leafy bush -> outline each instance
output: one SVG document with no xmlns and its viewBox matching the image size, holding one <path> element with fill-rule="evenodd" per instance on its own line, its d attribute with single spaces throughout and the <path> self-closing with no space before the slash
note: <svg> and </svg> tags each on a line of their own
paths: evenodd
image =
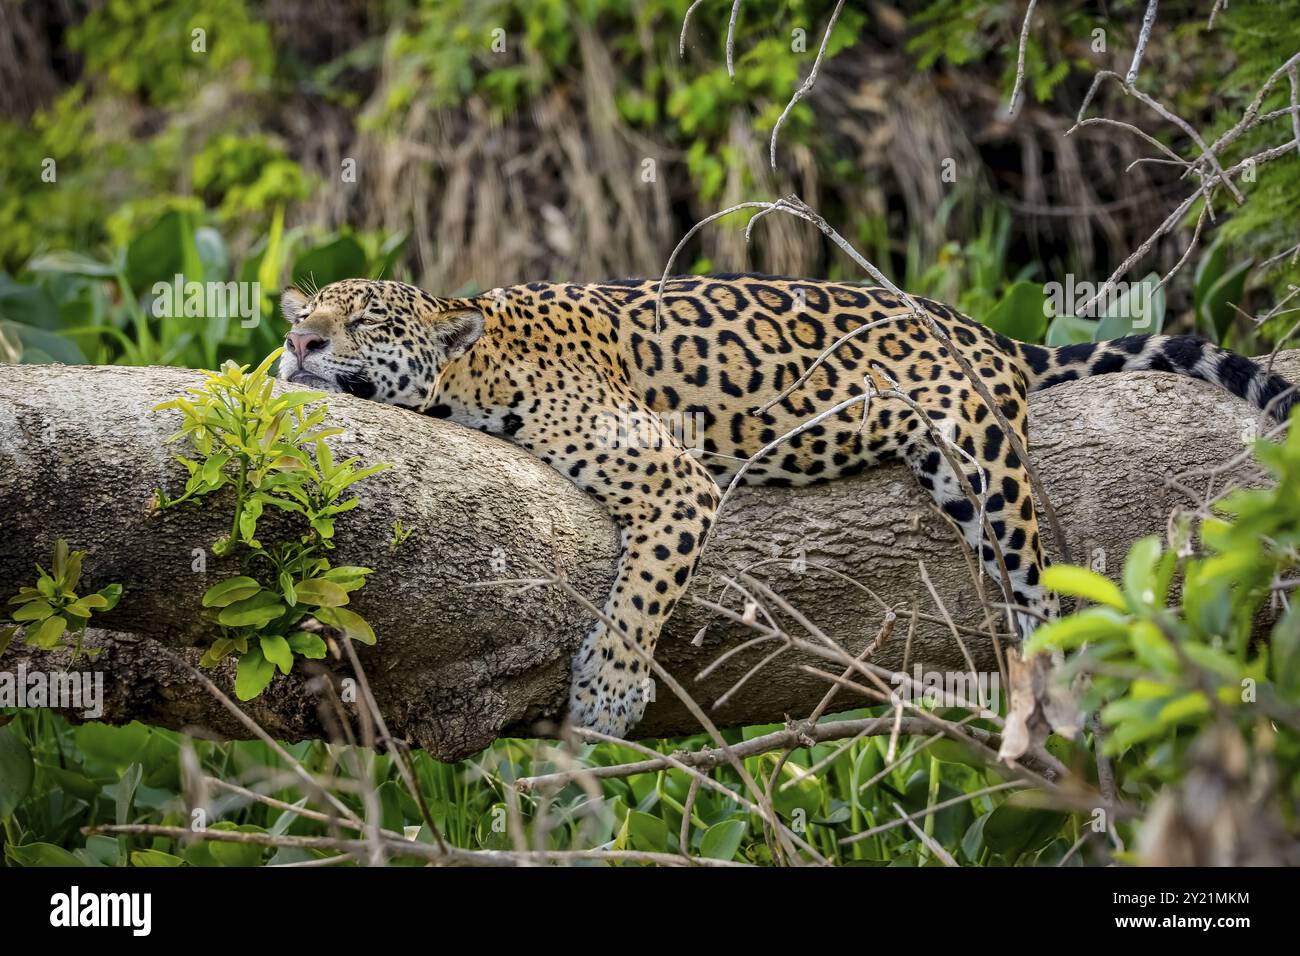
<svg viewBox="0 0 1300 956">
<path fill-rule="evenodd" d="M 370 624 L 348 606 L 351 593 L 362 587 L 371 568 L 333 565 L 322 552 L 332 548 L 336 518 L 356 507 L 360 499 L 343 495 L 353 484 L 388 467 L 384 463 L 356 469 L 357 458 L 335 462 L 324 439 L 342 430 L 325 427 L 326 407 L 305 408 L 323 397 L 321 392 L 291 391 L 275 396 L 269 370 L 280 352 L 276 350 L 254 370 L 228 362 L 220 372 L 207 372 L 204 386 L 189 388 L 191 398 L 180 397 L 155 408 L 181 411 L 184 423 L 173 439 L 186 438 L 199 458 L 176 457 L 190 473 L 183 495 L 173 499 L 158 491 L 156 504 L 161 510 L 196 502 L 228 486 L 234 493 L 231 532 L 212 546 L 217 555 L 241 554 L 246 574 L 218 582 L 204 594 L 205 616 L 223 635 L 204 653 L 201 664 L 213 667 L 229 656 L 238 656 L 236 694 L 242 701 L 258 697 L 278 671 L 289 675 L 296 657 L 323 659 L 327 645 L 316 632 L 322 624 L 364 644 L 376 643 Z M 294 515 L 307 527 L 296 539 L 262 542 L 257 529 L 267 507 Z"/>
<path fill-rule="evenodd" d="M 1231 725 L 1250 746 L 1252 763 L 1276 763 L 1276 773 L 1266 775 L 1276 788 L 1271 801 L 1287 812 L 1292 834 L 1300 833 L 1300 820 L 1294 813 L 1300 785 L 1300 616 L 1289 606 L 1261 638 L 1258 626 L 1277 596 L 1286 592 L 1300 562 L 1300 431 L 1293 413 L 1290 432 L 1281 444 L 1260 439 L 1254 451 L 1275 483 L 1269 487 L 1237 490 L 1216 504 L 1214 516 L 1181 524 L 1168 548 L 1154 537 L 1133 544 L 1124 566 L 1121 586 L 1084 567 L 1054 566 L 1045 572 L 1044 583 L 1064 594 L 1079 596 L 1095 605 L 1036 630 L 1029 647 L 1072 652 L 1061 676 L 1092 675 L 1083 703 L 1110 729 L 1105 750 L 1118 759 L 1122 789 L 1146 803 L 1161 787 L 1184 779 L 1192 746 L 1213 723 Z"/>
</svg>

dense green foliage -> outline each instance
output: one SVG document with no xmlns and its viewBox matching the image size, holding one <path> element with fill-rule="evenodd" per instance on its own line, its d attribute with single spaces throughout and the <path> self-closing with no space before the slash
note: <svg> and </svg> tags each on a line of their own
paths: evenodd
<svg viewBox="0 0 1300 956">
<path fill-rule="evenodd" d="M 98 6 L 66 30 L 65 43 L 81 55 L 78 81 L 26 121 L 0 120 L 8 148 L 0 159 L 0 270 L 0 326 L 0 342 L 24 359 L 201 365 L 258 362 L 279 338 L 272 321 L 236 325 L 219 312 L 195 324 L 151 316 L 152 286 L 181 274 L 188 281 L 260 281 L 260 315 L 270 317 L 281 280 L 310 273 L 318 284 L 348 274 L 437 279 L 412 273 L 407 229 L 381 234 L 326 227 L 301 217 L 339 174 L 298 153 L 281 101 L 340 112 L 361 133 L 399 149 L 404 132 L 432 110 L 485 109 L 494 125 L 534 108 L 575 77 L 574 62 L 605 63 L 617 114 L 603 119 L 680 157 L 695 209 L 706 211 L 723 196 L 725 182 L 745 196 L 771 187 L 733 140 L 738 118 L 758 140 L 766 137 L 817 46 L 832 4 L 818 0 L 746 3 L 738 23 L 734 83 L 721 56 L 726 20 L 697 12 L 688 29 L 688 58 L 676 59 L 677 36 L 688 0 L 631 4 L 617 0 L 393 4 L 393 29 L 306 52 L 300 36 L 276 36 L 253 3 L 227 0 L 198 9 L 178 0 L 144 0 Z M 1068 245 L 1031 252 L 1024 242 L 1042 243 L 962 173 L 939 211 L 951 241 L 936 250 L 899 237 L 896 215 L 856 206 L 857 193 L 827 191 L 818 208 L 911 290 L 953 302 L 974 316 L 985 316 L 1014 283 L 1080 271 Z M 1193 21 L 1169 31 L 1176 46 L 1153 47 L 1143 84 L 1209 134 L 1231 127 L 1263 80 L 1300 46 L 1300 20 L 1278 3 L 1243 0 L 1219 14 L 1214 32 Z M 1232 274 L 1216 318 L 1208 321 L 1191 300 L 1191 266 L 1173 288 L 1181 324 L 1249 346 L 1274 340 L 1289 324 L 1257 331 L 1225 303 L 1266 305 L 1300 275 L 1289 259 L 1252 273 L 1264 257 L 1285 249 L 1300 208 L 1300 165 L 1293 161 L 1263 165 L 1242 208 L 1220 207 L 1222 241 L 1200 258 L 1214 276 Z M 960 70 L 964 82 L 986 68 L 1003 96 L 1014 70 L 1018 10 L 983 0 L 936 0 L 916 7 L 905 46 L 916 68 Z M 1031 36 L 1026 63 L 1030 98 L 1070 116 L 1095 69 L 1114 64 L 1087 45 L 1100 30 L 1110 53 L 1123 52 L 1140 4 L 1120 3 L 1107 20 L 1087 11 L 1047 13 Z M 817 122 L 812 99 L 799 103 L 783 130 L 779 152 L 805 150 L 830 182 L 863 183 L 864 173 L 833 126 Z M 831 70 L 870 55 L 864 39 L 887 33 L 889 26 L 848 5 L 827 49 Z M 1221 158 L 1226 166 L 1278 137 L 1277 122 L 1236 142 Z M 1263 101 L 1264 112 L 1287 105 L 1285 80 Z M 1156 135 L 1181 148 L 1177 131 L 1157 122 Z M 480 289 L 499 284 L 500 277 L 482 274 L 472 280 Z M 1141 238 L 1156 220 L 1140 218 L 1131 236 Z M 1168 90 L 1156 79 L 1161 69 L 1177 71 Z M 832 259 L 829 272 L 858 278 Z M 402 197 L 379 195 L 369 200 L 392 204 Z"/>
<path fill-rule="evenodd" d="M 178 768 L 179 734 L 135 724 L 120 729 L 91 724 L 75 728 L 46 713 L 24 713 L 0 732 L 0 765 L 12 773 L 0 787 L 0 809 L 9 863 L 69 863 L 68 850 L 84 865 L 176 865 L 181 860 L 201 866 L 289 862 L 327 853 L 200 844 L 181 849 L 174 840 L 85 839 L 77 828 L 103 822 L 149 822 L 189 827 Z M 551 849 L 604 847 L 675 853 L 690 779 L 675 769 L 602 783 L 602 800 L 594 800 L 578 783 L 567 786 L 551 799 L 512 793 L 515 779 L 566 768 L 542 743 L 501 740 L 476 759 L 451 766 L 415 754 L 415 773 L 436 825 L 453 846 L 510 850 L 514 845 L 506 824 L 516 798 L 528 847 Z M 794 751 L 775 780 L 774 802 L 779 814 L 832 862 L 905 867 L 935 861 L 904 826 L 845 846 L 838 839 L 896 818 L 895 802 L 910 811 L 1004 782 L 999 771 L 969 765 L 971 756 L 955 744 L 914 745 L 914 754 L 883 774 L 888 738 L 872 738 L 849 745 L 830 744 Z M 1054 864 L 1064 857 L 1088 820 L 1022 805 L 1000 793 L 936 812 L 928 831 L 966 865 Z M 720 793 L 702 787 L 693 806 L 690 852 L 709 857 L 771 863 L 760 821 Z M 286 766 L 262 743 L 222 745 L 193 741 L 203 770 L 221 779 L 285 777 Z M 385 828 L 398 832 L 414 827 L 421 842 L 433 842 L 390 757 L 376 755 L 366 771 L 379 788 Z M 291 834 L 325 834 L 327 827 L 292 813 L 228 797 L 217 804 L 222 825 Z M 322 743 L 301 743 L 287 749 L 312 772 L 356 779 L 337 749 Z M 627 746 L 603 745 L 578 749 L 577 765 L 596 767 L 639 760 L 643 755 Z M 776 753 L 744 761 L 751 774 L 766 779 L 776 768 Z M 702 736 L 656 744 L 659 753 L 709 745 Z M 780 729 L 774 725 L 726 733 L 732 743 Z M 291 804 L 301 799 L 294 784 L 263 791 Z M 740 790 L 735 772 L 727 768 L 711 774 L 733 791 Z M 345 802 L 361 813 L 360 798 L 344 796 Z M 811 775 L 806 769 L 834 757 Z M 6 799 L 18 810 L 5 816 Z"/>
</svg>

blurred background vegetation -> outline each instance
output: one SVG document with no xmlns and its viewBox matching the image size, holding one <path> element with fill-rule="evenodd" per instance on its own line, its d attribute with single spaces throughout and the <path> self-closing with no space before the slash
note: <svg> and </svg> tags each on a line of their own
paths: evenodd
<svg viewBox="0 0 1300 956">
<path fill-rule="evenodd" d="M 0 326 L 10 359 L 210 365 L 225 357 L 254 362 L 280 338 L 275 320 L 250 329 L 217 314 L 197 322 L 158 321 L 148 313 L 151 286 L 180 272 L 190 279 L 262 281 L 263 314 L 271 317 L 280 281 L 309 274 L 319 284 L 344 276 L 385 274 L 447 295 L 537 279 L 586 280 L 660 273 L 669 252 L 690 224 L 733 202 L 797 192 L 899 283 L 985 318 L 1017 281 L 1103 280 L 1188 191 L 1174 166 L 1131 162 L 1152 151 L 1138 137 L 1097 125 L 1064 135 L 1097 68 L 1127 69 L 1142 4 L 1057 4 L 1040 10 L 1027 53 L 1028 101 L 1012 122 L 1005 117 L 1022 9 L 979 0 L 848 5 L 837 25 L 818 84 L 783 128 L 776 173 L 768 164 L 768 133 L 815 54 L 833 4 L 827 0 L 752 0 L 738 21 L 735 83 L 728 78 L 722 49 L 727 17 L 701 7 L 686 33 L 684 59 L 676 51 L 687 0 L 347 0 L 323 5 L 295 0 L 131 0 L 0 3 L 0 253 Z M 1219 210 L 1220 227 L 1168 290 L 1170 322 L 1252 350 L 1272 343 L 1280 329 L 1257 330 L 1228 304 L 1256 314 L 1300 275 L 1287 259 L 1261 270 L 1261 261 L 1293 243 L 1300 212 L 1300 163 L 1264 165 L 1244 207 Z M 1142 85 L 1208 135 L 1231 126 L 1264 78 L 1300 46 L 1296 3 L 1237 0 L 1207 29 L 1199 8 L 1163 15 L 1146 60 Z M 678 262 L 682 268 L 860 279 L 852 264 L 804 223 L 772 216 L 746 245 L 739 216 L 701 233 Z M 1188 145 L 1114 88 L 1099 98 L 1107 115 L 1140 125 L 1179 149 Z M 1139 270 L 1163 274 L 1179 260 L 1198 208 L 1171 241 L 1160 242 Z M 1045 333 L 1032 321 L 1009 327 L 1025 338 Z M 1285 81 L 1265 108 L 1285 106 Z M 1242 156 L 1261 145 L 1258 135 L 1238 144 Z"/>
<path fill-rule="evenodd" d="M 1027 52 L 1027 100 L 1014 120 L 1006 117 L 1023 5 L 979 0 L 849 4 L 839 20 L 818 84 L 783 127 L 775 173 L 768 165 L 769 131 L 815 56 L 832 0 L 747 0 L 738 24 L 734 83 L 724 68 L 725 3 L 697 9 L 678 58 L 678 36 L 689 0 L 265 0 L 56 0 L 0 3 L 0 351 L 0 361 L 165 364 L 212 368 L 226 358 L 255 363 L 281 340 L 275 302 L 282 282 L 378 275 L 405 279 L 444 295 L 515 283 L 656 274 L 690 225 L 731 203 L 797 193 L 899 283 L 1032 340 L 1051 335 L 1041 313 L 1042 284 L 1072 275 L 1098 283 L 1143 241 L 1191 188 L 1172 166 L 1133 162 L 1153 151 L 1137 137 L 1094 125 L 1064 136 L 1097 69 L 1126 70 L 1144 5 L 1133 0 L 1041 5 Z M 8 864 L 232 865 L 310 860 L 313 853 L 80 835 L 88 822 L 184 822 L 177 734 L 147 727 L 72 726 L 45 712 L 21 712 L 0 731 L 0 815 Z M 937 863 L 904 826 L 845 846 L 837 838 L 895 818 L 894 801 L 913 811 L 1003 780 L 949 743 L 930 746 L 885 771 L 885 740 L 798 750 L 779 769 L 779 811 L 802 811 L 813 843 L 833 860 L 873 865 Z M 1300 159 L 1262 166 L 1241 208 L 1219 202 L 1217 226 L 1166 291 L 1160 317 L 1167 329 L 1194 330 L 1250 353 L 1274 345 L 1291 322 L 1253 323 L 1300 279 L 1293 261 L 1264 262 L 1300 239 Z M 1235 0 L 1205 29 L 1210 4 L 1163 5 L 1141 85 L 1208 135 L 1232 126 L 1264 78 L 1300 47 L 1300 3 Z M 523 798 L 529 842 L 676 851 L 688 779 L 668 771 L 602 783 L 606 802 L 593 818 L 586 793 L 573 786 L 551 804 Z M 1086 818 L 1019 803 L 997 792 L 928 816 L 924 828 L 963 864 L 1076 863 L 1106 858 L 1085 841 Z M 502 740 L 478 759 L 453 767 L 416 755 L 417 772 L 439 826 L 460 846 L 510 846 L 499 824 L 514 798 L 512 780 L 557 767 L 545 744 Z M 807 225 L 773 215 L 745 243 L 741 216 L 701 232 L 678 261 L 685 271 L 755 271 L 859 280 L 853 265 Z M 1123 795 L 1141 804 L 1183 773 L 1188 745 L 1209 719 L 1203 709 L 1161 712 L 1150 696 L 1132 703 L 1147 736 L 1116 750 Z M 187 280 L 260 282 L 262 321 L 249 328 L 230 314 L 159 320 L 149 308 L 154 283 Z M 692 852 L 768 862 L 759 823 L 706 788 L 695 803 Z M 197 760 L 210 774 L 248 781 L 284 769 L 264 745 L 196 742 Z M 226 794 L 221 826 L 314 834 L 321 825 Z M 380 782 L 386 827 L 419 827 L 420 817 L 387 757 L 371 755 L 364 771 Z M 1098 105 L 1189 155 L 1188 144 L 1113 87 Z M 1164 274 L 1183 254 L 1199 207 L 1168 241 L 1159 242 L 1137 272 Z M 1148 640 L 1154 608 L 1134 606 L 1112 635 L 1118 655 Z M 1264 674 L 1245 619 L 1221 672 Z M 347 772 L 334 745 L 308 742 L 291 749 L 313 772 Z M 633 760 L 631 749 L 604 745 L 579 752 L 588 765 Z M 1230 614 L 1232 570 L 1215 583 L 1215 613 Z M 1294 562 L 1234 543 L 1277 574 Z M 1285 773 L 1272 781 L 1293 809 L 1300 784 Z M 1242 139 L 1224 165 L 1262 148 L 1263 134 Z M 772 755 L 747 761 L 757 777 L 778 770 Z M 1285 525 L 1295 507 L 1282 501 L 1266 510 Z M 1219 647 L 1214 625 L 1187 637 Z M 664 754 L 704 739 L 655 743 Z M 1284 634 L 1294 674 L 1295 621 Z M 289 785 L 268 790 L 288 803 L 299 799 Z M 1287 105 L 1285 81 L 1264 107 Z M 1099 330 L 1063 327 L 1064 342 Z M 735 741 L 773 728 L 729 731 Z M 1281 750 L 1294 769 L 1295 736 Z"/>
</svg>

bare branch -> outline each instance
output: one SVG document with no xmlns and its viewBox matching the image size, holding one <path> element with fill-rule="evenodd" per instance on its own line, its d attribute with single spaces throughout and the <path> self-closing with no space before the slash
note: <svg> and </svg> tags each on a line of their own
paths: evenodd
<svg viewBox="0 0 1300 956">
<path fill-rule="evenodd" d="M 1027 44 L 1031 26 L 1031 21 L 1036 5 L 1036 0 L 1029 0 L 1020 33 L 1016 75 L 1011 95 L 1007 107 L 1007 115 L 1012 118 L 1016 115 L 1025 78 L 1025 61 Z"/>
<path fill-rule="evenodd" d="M 691 16 L 704 0 L 694 0 L 689 7 L 683 17 L 682 26 L 679 41 L 679 57 L 684 57 L 687 32 Z"/>
<path fill-rule="evenodd" d="M 743 0 L 734 0 L 729 19 L 726 41 L 726 61 L 728 76 L 734 81 L 735 74 L 734 67 L 734 42 L 736 25 Z"/>
<path fill-rule="evenodd" d="M 808 76 L 794 94 L 774 125 L 770 141 L 770 167 L 776 170 L 776 146 L 779 132 L 787 117 L 796 105 L 814 86 L 823 60 L 827 51 L 830 38 L 844 4 L 845 0 L 838 0 L 822 38 L 820 47 Z"/>
<path fill-rule="evenodd" d="M 1150 38 L 1157 14 L 1158 0 L 1149 0 L 1143 19 L 1141 30 L 1129 70 L 1125 78 L 1126 86 L 1133 87 L 1136 82 L 1141 62 Z"/>
</svg>

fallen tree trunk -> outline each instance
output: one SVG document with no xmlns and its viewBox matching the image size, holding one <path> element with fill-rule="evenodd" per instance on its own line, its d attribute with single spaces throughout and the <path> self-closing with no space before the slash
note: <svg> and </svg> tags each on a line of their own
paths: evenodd
<svg viewBox="0 0 1300 956">
<path fill-rule="evenodd" d="M 337 452 L 395 465 L 361 485 L 361 506 L 340 522 L 335 563 L 363 564 L 376 569 L 355 603 L 380 635 L 377 647 L 360 649 L 367 675 L 392 733 L 449 761 L 476 752 L 499 735 L 524 734 L 564 713 L 569 656 L 590 624 L 590 615 L 556 588 L 475 587 L 485 581 L 536 576 L 538 566 L 563 569 L 575 587 L 599 605 L 612 576 L 616 534 L 599 506 L 537 460 L 508 444 L 450 424 L 345 396 L 332 396 L 331 421 L 347 430 L 334 441 Z M 196 682 L 188 666 L 211 639 L 198 617 L 204 589 L 237 569 L 206 550 L 223 531 L 228 512 L 217 505 L 150 514 L 146 506 L 159 486 L 174 494 L 186 476 L 163 440 L 176 428 L 176 416 L 151 409 L 199 380 L 196 372 L 166 368 L 0 366 L 0 601 L 34 578 L 33 564 L 48 561 L 57 537 L 88 553 L 83 577 L 88 589 L 120 582 L 125 596 L 94 637 L 105 649 L 91 666 L 105 675 L 104 721 L 203 727 L 235 738 L 246 734 Z M 747 489 L 732 497 L 691 594 L 714 598 L 728 576 L 750 567 L 850 653 L 862 651 L 881 627 L 882 605 L 829 571 L 852 577 L 902 613 L 928 598 L 918 572 L 919 560 L 956 621 L 976 625 L 981 614 L 967 566 L 950 531 L 903 468 L 890 466 L 857 478 L 801 490 Z M 1076 558 L 1104 559 L 1116 570 L 1133 539 L 1164 531 L 1171 508 L 1193 503 L 1164 476 L 1221 463 L 1242 447 L 1243 431 L 1263 421 L 1247 404 L 1204 384 L 1156 372 L 1065 384 L 1031 398 L 1032 447 Z M 656 656 L 706 709 L 774 647 L 770 642 L 733 656 L 701 683 L 695 675 L 721 653 L 754 636 L 746 627 L 714 617 L 701 642 L 692 641 L 711 614 L 687 599 L 669 625 Z M 798 665 L 825 663 L 787 651 L 710 714 L 720 726 L 777 721 L 813 710 L 828 684 Z M 307 677 L 294 670 L 245 707 L 270 733 L 285 740 L 321 736 L 325 730 Z M 961 650 L 941 623 L 921 621 L 911 641 L 910 660 L 936 670 L 966 670 Z M 637 733 L 652 736 L 695 732 L 699 724 L 663 686 Z M 67 652 L 37 652 L 16 639 L 0 663 L 6 671 L 67 668 Z M 891 668 L 904 662 L 906 619 L 874 659 Z M 979 669 L 996 669 L 990 640 L 967 641 Z M 1300 378 L 1300 351 L 1278 356 L 1277 371 Z M 416 532 L 395 550 L 390 543 L 397 518 Z M 212 672 L 218 685 L 231 689 L 233 667 Z"/>
</svg>

